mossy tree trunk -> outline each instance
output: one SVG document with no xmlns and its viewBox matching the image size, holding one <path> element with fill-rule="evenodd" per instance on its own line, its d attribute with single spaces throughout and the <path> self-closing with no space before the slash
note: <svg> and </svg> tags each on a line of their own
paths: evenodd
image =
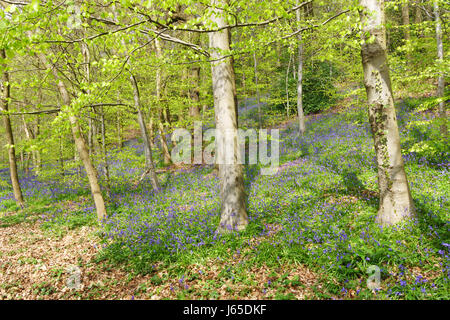
<svg viewBox="0 0 450 320">
<path fill-rule="evenodd" d="M 98 180 L 98 173 L 91 160 L 87 144 L 82 134 L 82 131 L 77 117 L 74 112 L 70 109 L 68 118 L 70 123 L 73 136 L 76 148 L 85 168 L 90 186 L 96 209 L 98 221 L 100 221 L 107 217 L 107 213 L 104 200 Z M 48 61 L 45 55 L 41 53 L 38 55 L 41 62 L 47 69 L 51 69 L 57 84 L 58 90 L 62 98 L 63 102 L 66 106 L 71 106 L 71 99 L 68 91 L 64 83 L 60 78 L 56 69 Z"/>
<path fill-rule="evenodd" d="M 404 167 L 401 151 L 400 140 L 391 84 L 387 57 L 384 6 L 383 0 L 359 0 L 363 9 L 360 13 L 364 38 L 361 54 L 364 73 L 364 78 L 369 108 L 369 120 L 374 141 L 378 170 L 378 179 L 380 194 L 378 221 L 383 225 L 388 225 L 398 223 L 406 218 L 414 216 L 415 211 Z"/>
<path fill-rule="evenodd" d="M 16 160 L 14 138 L 9 114 L 5 113 L 3 117 L 6 134 L 6 138 L 8 151 L 9 161 L 10 175 L 13 188 L 13 193 L 16 201 L 18 205 L 22 208 L 24 207 L 24 201 L 18 175 L 17 164 Z M 3 70 L 2 77 L 0 103 L 0 111 L 8 112 L 9 107 L 10 91 L 10 80 L 8 70 L 5 62 L 3 62 L 2 67 Z M 6 49 L 0 49 L 0 58 L 5 61 L 6 57 Z"/>
</svg>

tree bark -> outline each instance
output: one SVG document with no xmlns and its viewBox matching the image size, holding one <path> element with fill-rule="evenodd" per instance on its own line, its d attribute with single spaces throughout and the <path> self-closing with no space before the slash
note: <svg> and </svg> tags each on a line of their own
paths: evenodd
<svg viewBox="0 0 450 320">
<path fill-rule="evenodd" d="M 292 54 L 289 55 L 289 60 L 286 72 L 285 88 L 286 92 L 287 113 L 287 115 L 288 119 L 290 115 L 290 106 L 289 89 L 289 77 L 290 67 L 292 59 Z"/>
<path fill-rule="evenodd" d="M 306 129 L 305 124 L 305 120 L 303 106 L 303 101 L 302 97 L 303 93 L 303 87 L 302 83 L 303 79 L 303 67 L 304 53 L 302 37 L 301 31 L 298 35 L 298 66 L 297 89 L 297 105 L 298 119 L 299 131 L 300 135 L 304 134 Z M 296 17 L 298 25 L 300 24 L 301 20 L 301 15 L 300 10 L 296 10 Z M 297 6 L 300 2 L 297 0 Z M 312 5 L 310 10 L 312 11 Z"/>
<path fill-rule="evenodd" d="M 85 42 L 81 42 L 81 50 L 84 60 L 84 70 L 85 74 L 84 75 L 87 83 L 89 84 L 90 82 L 90 53 L 89 48 Z M 91 112 L 89 109 L 88 118 L 88 150 L 90 155 L 93 154 L 94 143 L 95 135 L 95 125 L 93 121 Z M 89 95 L 89 90 L 87 92 Z"/>
<path fill-rule="evenodd" d="M 20 184 L 18 174 L 15 150 L 14 138 L 9 114 L 5 113 L 3 117 L 6 133 L 6 138 L 8 145 L 9 166 L 10 170 L 10 175 L 13 189 L 13 193 L 18 206 L 22 208 L 24 207 L 24 201 Z M 9 107 L 10 91 L 10 81 L 6 63 L 4 62 L 2 65 L 3 72 L 2 75 L 2 94 L 0 98 L 0 111 L 8 111 Z M 0 49 L 0 58 L 4 61 L 6 58 L 6 49 Z"/>
<path fill-rule="evenodd" d="M 118 110 L 116 114 L 116 122 L 117 140 L 119 151 L 122 147 L 122 143 L 121 124 L 120 111 Z"/>
<path fill-rule="evenodd" d="M 41 173 L 40 172 L 41 166 L 41 156 L 39 148 L 37 148 L 34 152 L 35 157 L 34 158 L 34 164 L 33 164 L 37 174 Z M 38 138 L 40 134 L 40 120 L 39 115 L 36 120 L 35 138 Z"/>
<path fill-rule="evenodd" d="M 199 107 L 200 99 L 200 93 L 199 89 L 200 81 L 200 68 L 199 66 L 195 66 L 190 69 L 191 87 L 189 90 L 190 99 L 191 99 L 190 116 L 194 117 L 198 117 L 200 114 L 200 105 Z"/>
<path fill-rule="evenodd" d="M 410 39 L 410 21 L 409 10 L 409 6 L 408 2 L 406 2 L 402 4 L 402 24 L 404 27 L 404 37 L 406 41 L 409 41 Z"/>
<path fill-rule="evenodd" d="M 152 186 L 155 191 L 160 191 L 160 185 L 156 174 L 154 165 L 153 161 L 151 145 L 150 140 L 142 111 L 140 100 L 140 96 L 137 82 L 135 77 L 132 75 L 129 77 L 133 87 L 133 93 L 134 97 L 135 107 L 138 113 L 138 120 L 144 144 L 144 149 L 146 161 L 146 165 L 149 175 Z"/>
<path fill-rule="evenodd" d="M 217 161 L 219 165 L 220 192 L 221 198 L 221 214 L 220 223 L 218 229 L 219 232 L 228 232 L 232 230 L 244 230 L 248 224 L 248 219 L 246 211 L 246 199 L 244 185 L 243 166 L 238 163 L 237 118 L 237 114 L 235 82 L 233 66 L 231 57 L 223 58 L 223 52 L 229 52 L 230 48 L 230 35 L 228 30 L 209 33 L 209 45 L 211 49 L 211 59 L 217 61 L 211 62 L 216 125 L 217 135 Z M 221 8 L 226 5 L 226 0 L 216 0 L 211 3 L 214 8 L 211 18 L 218 28 L 225 26 L 226 22 Z"/>
<path fill-rule="evenodd" d="M 262 129 L 263 124 L 262 123 L 261 104 L 260 93 L 258 83 L 258 66 L 256 53 L 255 51 L 253 55 L 254 61 L 254 69 L 255 83 L 257 99 L 258 109 L 258 115 L 259 129 Z"/>
<path fill-rule="evenodd" d="M 360 12 L 363 33 L 368 35 L 362 46 L 361 54 L 364 73 L 364 80 L 368 101 L 369 120 L 374 141 L 378 170 L 378 181 L 380 192 L 379 210 L 377 220 L 383 225 L 395 224 L 407 218 L 415 216 L 415 210 L 404 168 L 401 150 L 399 133 L 395 110 L 388 64 L 387 57 L 384 6 L 384 0 L 360 0 L 360 4 L 364 10 Z M 372 42 L 366 41 L 372 36 L 376 39 Z"/>
<path fill-rule="evenodd" d="M 90 158 L 88 148 L 80 127 L 78 119 L 73 112 L 70 112 L 68 117 L 71 125 L 72 132 L 75 142 L 76 147 L 80 157 L 82 160 L 89 180 L 91 192 L 93 197 L 97 213 L 98 220 L 100 221 L 107 217 L 107 213 L 104 200 L 98 180 L 98 176 L 97 171 Z M 71 106 L 71 99 L 64 83 L 59 77 L 57 70 L 50 64 L 44 54 L 39 54 L 39 58 L 46 67 L 47 69 L 51 69 L 57 83 L 58 91 L 60 92 L 64 105 Z"/>
<path fill-rule="evenodd" d="M 192 103 L 190 109 L 190 116 L 197 118 L 200 116 L 200 87 L 201 77 L 200 72 L 201 70 L 199 65 L 195 65 L 190 68 L 191 87 L 189 90 L 189 95 Z M 201 45 L 200 33 L 195 33 L 193 36 L 193 43 L 197 45 Z"/>
<path fill-rule="evenodd" d="M 164 160 L 164 164 L 168 165 L 172 163 L 169 149 L 165 135 L 165 129 L 163 123 L 169 121 L 168 116 L 169 118 L 168 112 L 165 108 L 160 106 L 161 96 L 161 68 L 157 68 L 156 75 L 156 99 L 158 107 L 159 112 L 159 131 L 160 139 L 162 150 Z M 161 47 L 158 39 L 156 37 L 155 42 L 155 49 L 157 57 L 160 58 L 162 57 Z"/>
<path fill-rule="evenodd" d="M 439 103 L 439 116 L 441 119 L 442 123 L 440 126 L 441 135 L 445 136 L 447 135 L 446 114 L 446 103 L 444 99 L 445 81 L 444 73 L 442 70 L 439 72 L 438 81 L 437 91 L 436 93 L 437 97 L 443 99 Z M 442 36 L 443 36 L 441 23 L 439 6 L 436 0 L 434 2 L 434 10 L 436 34 L 437 49 L 437 53 L 438 59 L 439 64 L 442 64 L 444 60 L 444 53 Z"/>
<path fill-rule="evenodd" d="M 110 176 L 108 159 L 106 145 L 106 133 L 105 116 L 103 106 L 101 106 L 100 109 L 101 132 L 102 157 L 102 158 L 104 166 L 104 174 L 105 178 L 107 195 L 109 200 L 111 200 L 111 187 Z"/>
<path fill-rule="evenodd" d="M 414 21 L 416 33 L 415 33 L 417 37 L 422 37 L 423 35 L 423 30 L 421 24 L 423 20 L 422 16 L 422 12 L 420 6 L 421 0 L 416 0 L 414 7 L 415 14 Z"/>
<path fill-rule="evenodd" d="M 402 23 L 404 30 L 404 35 L 405 43 L 408 45 L 410 41 L 411 37 L 410 36 L 410 21 L 409 10 L 409 6 L 408 2 L 404 2 L 402 5 Z M 409 51 L 408 47 L 407 50 L 406 59 L 407 65 L 410 65 L 411 60 L 411 56 L 409 52 Z"/>
</svg>

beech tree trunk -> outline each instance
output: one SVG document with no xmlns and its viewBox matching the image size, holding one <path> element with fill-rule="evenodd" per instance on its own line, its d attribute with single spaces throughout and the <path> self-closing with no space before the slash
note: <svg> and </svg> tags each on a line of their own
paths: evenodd
<svg viewBox="0 0 450 320">
<path fill-rule="evenodd" d="M 106 184 L 106 188 L 108 199 L 111 200 L 111 187 L 110 176 L 108 159 L 106 145 L 106 134 L 105 115 L 104 110 L 102 105 L 100 108 L 101 134 L 102 156 L 103 159 L 105 180 Z"/>
<path fill-rule="evenodd" d="M 408 2 L 406 2 L 402 4 L 402 24 L 404 27 L 404 37 L 406 41 L 409 41 L 410 39 L 410 21 L 409 10 L 409 6 Z"/>
<path fill-rule="evenodd" d="M 416 214 L 404 168 L 404 163 L 402 158 L 399 133 L 395 110 L 387 57 L 384 6 L 384 0 L 359 0 L 363 9 L 360 13 L 363 34 L 367 34 L 361 51 L 364 74 L 364 80 L 368 101 L 369 120 L 374 141 L 378 170 L 378 179 L 380 194 L 379 210 L 377 220 L 383 225 L 395 224 Z M 371 37 L 375 37 L 373 42 L 366 41 Z"/>
<path fill-rule="evenodd" d="M 200 105 L 199 107 L 200 99 L 200 93 L 199 89 L 200 81 L 200 68 L 199 66 L 195 66 L 190 69 L 190 76 L 192 81 L 191 86 L 189 90 L 190 99 L 192 100 L 192 104 L 190 108 L 190 116 L 194 117 L 198 117 L 200 114 Z"/>
<path fill-rule="evenodd" d="M 444 55 L 443 44 L 442 35 L 443 37 L 440 15 L 438 3 L 436 0 L 434 2 L 434 12 L 436 28 L 436 33 L 437 51 L 438 61 L 442 64 L 444 60 Z M 442 121 L 440 128 L 441 134 L 445 136 L 447 135 L 446 114 L 446 103 L 444 99 L 439 102 L 439 115 Z M 436 93 L 438 98 L 443 98 L 444 96 L 445 86 L 445 82 L 444 71 L 439 71 L 437 91 Z"/>
<path fill-rule="evenodd" d="M 404 28 L 404 34 L 405 44 L 409 44 L 411 38 L 410 35 L 410 21 L 409 10 L 409 6 L 408 2 L 406 2 L 402 4 L 402 24 Z M 406 61 L 407 65 L 410 65 L 411 60 L 411 56 L 408 50 L 406 56 Z"/>
<path fill-rule="evenodd" d="M 134 76 L 131 74 L 130 78 L 133 88 L 135 107 L 138 113 L 138 120 L 144 144 L 144 148 L 146 163 L 147 170 L 149 175 L 152 186 L 155 191 L 159 191 L 160 187 L 156 173 L 153 160 L 150 140 L 142 111 L 140 100 L 140 96 L 137 82 Z"/>
<path fill-rule="evenodd" d="M 257 99 L 258 109 L 258 115 L 259 129 L 262 129 L 262 121 L 261 104 L 260 93 L 258 83 L 258 66 L 256 53 L 255 51 L 253 55 L 254 61 L 254 70 L 255 82 Z"/>
<path fill-rule="evenodd" d="M 235 80 L 232 59 L 229 57 L 223 59 L 223 52 L 228 52 L 230 49 L 230 42 L 229 31 L 225 29 L 220 31 L 209 33 L 209 44 L 211 51 L 211 57 L 214 61 L 211 63 L 217 137 L 217 160 L 219 168 L 220 189 L 221 201 L 221 214 L 220 223 L 218 229 L 219 232 L 229 232 L 232 230 L 244 230 L 248 224 L 248 219 L 246 211 L 246 201 L 244 185 L 243 167 L 238 161 L 238 155 L 239 149 L 237 135 L 237 111 L 235 91 Z M 211 2 L 214 8 L 211 18 L 218 28 L 226 26 L 226 22 L 224 17 L 222 8 L 226 5 L 226 0 L 216 0 Z"/>
<path fill-rule="evenodd" d="M 122 143 L 121 124 L 120 111 L 118 110 L 116 114 L 116 124 L 117 138 L 118 148 L 121 149 L 122 147 Z"/>
<path fill-rule="evenodd" d="M 34 162 L 33 164 L 36 171 L 36 173 L 40 174 L 39 173 L 41 168 L 41 159 L 40 150 L 38 149 L 37 148 L 34 152 Z M 40 120 L 39 115 L 36 120 L 35 138 L 38 138 L 40 134 Z"/>
<path fill-rule="evenodd" d="M 189 94 L 191 101 L 192 99 L 192 104 L 190 108 L 190 116 L 197 118 L 200 116 L 200 93 L 201 73 L 200 75 L 201 70 L 199 65 L 195 65 L 190 68 L 191 87 L 190 85 Z M 193 36 L 192 43 L 197 45 L 201 45 L 201 39 L 199 33 L 194 33 Z"/>
<path fill-rule="evenodd" d="M 289 119 L 290 113 L 290 106 L 289 89 L 289 75 L 290 67 L 292 59 L 292 54 L 289 55 L 289 60 L 286 72 L 286 77 L 285 86 L 286 94 L 287 112 L 287 116 Z"/>
<path fill-rule="evenodd" d="M 303 93 L 303 84 L 302 86 L 303 78 L 303 67 L 304 53 L 302 37 L 301 31 L 298 35 L 298 59 L 297 94 L 297 106 L 298 118 L 299 132 L 302 136 L 306 129 L 305 124 L 305 120 L 303 106 L 303 101 L 302 97 Z M 297 23 L 300 24 L 301 18 L 301 13 L 299 9 L 296 12 Z M 297 6 L 300 2 L 297 0 Z M 312 11 L 312 5 L 310 10 Z"/>
<path fill-rule="evenodd" d="M 98 220 L 100 221 L 107 217 L 107 213 L 104 200 L 98 180 L 98 176 L 96 168 L 94 167 L 89 155 L 88 147 L 82 133 L 78 118 L 72 113 L 70 113 L 68 118 L 71 125 L 72 132 L 77 150 L 85 168 L 87 174 L 97 213 Z M 57 70 L 51 66 L 44 54 L 39 54 L 39 58 L 46 68 L 52 70 L 55 79 L 64 104 L 70 107 L 71 103 L 71 99 L 65 85 L 59 77 Z"/>
<path fill-rule="evenodd" d="M 168 112 L 160 105 L 161 97 L 161 69 L 157 67 L 156 76 L 156 95 L 159 113 L 159 131 L 160 139 L 162 150 L 164 160 L 164 164 L 168 165 L 172 163 L 169 148 L 166 140 L 165 133 L 164 122 L 168 122 Z M 156 37 L 155 42 L 155 49 L 157 57 L 160 58 L 162 57 L 161 47 L 158 39 Z"/>
<path fill-rule="evenodd" d="M 416 0 L 414 4 L 414 17 L 415 31 L 416 29 L 415 35 L 419 38 L 423 36 L 423 27 L 419 24 L 421 24 L 423 19 L 422 16 L 422 11 L 420 7 L 421 1 L 422 0 Z"/>
<path fill-rule="evenodd" d="M 8 144 L 8 151 L 10 174 L 13 189 L 13 193 L 18 206 L 22 208 L 24 207 L 24 201 L 19 180 L 16 160 L 14 138 L 9 114 L 5 113 L 3 117 L 6 134 L 6 140 Z M 8 111 L 9 107 L 10 91 L 10 81 L 6 63 L 2 63 L 2 70 L 3 68 L 1 88 L 2 86 L 0 101 L 0 111 Z M 6 59 L 6 49 L 0 49 L 0 57 L 2 60 Z"/>
</svg>

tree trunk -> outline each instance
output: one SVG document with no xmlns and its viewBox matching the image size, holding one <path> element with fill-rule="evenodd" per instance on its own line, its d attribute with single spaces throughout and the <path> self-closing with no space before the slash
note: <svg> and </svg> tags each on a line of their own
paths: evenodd
<svg viewBox="0 0 450 320">
<path fill-rule="evenodd" d="M 227 29 L 209 34 L 209 45 L 211 49 L 211 59 L 216 61 L 211 62 L 217 136 L 217 161 L 219 165 L 220 192 L 221 198 L 221 217 L 218 232 L 228 232 L 232 230 L 244 230 L 248 224 L 248 219 L 246 211 L 246 199 L 244 186 L 243 167 L 238 161 L 237 120 L 235 88 L 235 81 L 232 61 L 231 57 L 223 58 L 223 52 L 229 52 L 230 48 L 230 42 L 229 33 Z M 227 5 L 225 1 L 214 0 L 212 5 L 220 8 L 214 9 L 211 18 L 218 28 L 225 26 L 226 22 L 221 7 Z"/>
<path fill-rule="evenodd" d="M 103 196 L 99 185 L 97 172 L 91 161 L 85 139 L 84 139 L 78 119 L 73 113 L 69 113 L 69 121 L 71 125 L 72 132 L 79 155 L 83 162 L 87 174 L 97 213 L 98 220 L 100 221 L 108 216 L 107 214 Z M 47 68 L 52 70 L 55 79 L 64 104 L 70 107 L 71 103 L 71 99 L 65 85 L 59 77 L 57 71 L 48 61 L 44 54 L 40 53 L 39 57 L 41 61 Z"/>
<path fill-rule="evenodd" d="M 34 160 L 35 160 L 34 164 L 33 164 L 37 174 L 41 173 L 40 172 L 41 166 L 41 156 L 39 148 L 37 148 L 34 152 Z M 38 138 L 40 134 L 40 120 L 39 115 L 36 120 L 35 138 Z"/>
<path fill-rule="evenodd" d="M 303 79 L 303 66 L 304 54 L 302 36 L 301 31 L 298 35 L 298 66 L 297 89 L 297 105 L 298 117 L 299 131 L 300 135 L 304 134 L 306 129 L 305 126 L 305 120 L 303 108 L 303 101 L 302 97 L 303 91 L 303 87 L 302 83 Z M 296 17 L 298 25 L 300 24 L 301 18 L 300 10 L 296 10 Z M 297 0 L 297 6 L 300 1 Z M 312 5 L 310 10 L 312 11 Z"/>
<path fill-rule="evenodd" d="M 404 37 L 406 41 L 409 41 L 410 39 L 410 21 L 409 10 L 409 6 L 408 2 L 406 2 L 402 4 L 402 24 L 404 27 Z"/>
<path fill-rule="evenodd" d="M 8 150 L 10 173 L 14 196 L 18 206 L 22 208 L 24 207 L 24 201 L 19 181 L 16 158 L 15 151 L 14 138 L 9 114 L 5 113 L 3 116 L 6 133 L 6 139 L 8 146 Z M 10 96 L 10 83 L 9 74 L 7 70 L 6 62 L 3 62 L 2 65 L 3 72 L 2 77 L 2 94 L 0 98 L 0 111 L 8 111 L 8 107 Z M 0 49 L 0 58 L 4 61 L 6 58 L 6 49 Z"/>
<path fill-rule="evenodd" d="M 415 33 L 418 38 L 422 37 L 423 35 L 423 29 L 421 25 L 422 21 L 423 21 L 422 12 L 421 7 L 420 9 L 421 0 L 416 0 L 415 5 L 414 3 L 415 15 L 414 20 L 415 28 L 416 32 Z"/>
<path fill-rule="evenodd" d="M 289 75 L 290 67 L 292 59 L 292 54 L 289 55 L 289 60 L 286 72 L 286 77 L 285 86 L 286 94 L 287 112 L 287 116 L 289 119 L 290 113 L 290 106 L 289 89 Z"/>
<path fill-rule="evenodd" d="M 86 43 L 85 42 L 81 42 L 81 50 L 84 60 L 84 70 L 85 74 L 84 74 L 86 82 L 89 84 L 90 80 L 90 54 L 89 49 Z M 93 121 L 92 116 L 91 110 L 89 110 L 88 115 L 88 150 L 90 155 L 93 154 L 94 143 L 95 135 L 95 129 Z M 88 95 L 89 94 L 89 90 L 87 90 Z"/>
<path fill-rule="evenodd" d="M 442 121 L 440 128 L 441 133 L 443 136 L 447 136 L 446 113 L 446 103 L 444 99 L 445 81 L 444 73 L 441 67 L 441 71 L 439 73 L 437 91 L 437 97 L 443 99 L 439 103 L 439 115 Z M 434 3 L 434 12 L 436 28 L 437 53 L 438 59 L 438 63 L 441 65 L 444 61 L 444 54 L 442 36 L 443 36 L 439 9 L 438 2 L 435 0 Z"/>
<path fill-rule="evenodd" d="M 150 117 L 148 127 L 148 133 L 150 145 L 151 148 L 154 148 L 154 123 L 152 113 L 150 107 Z"/>
<path fill-rule="evenodd" d="M 122 147 L 122 143 L 121 124 L 120 111 L 117 111 L 116 116 L 116 122 L 117 140 L 119 151 Z"/>
<path fill-rule="evenodd" d="M 61 172 L 61 176 L 65 176 L 64 158 L 64 153 L 63 155 L 64 148 L 62 135 L 63 134 L 59 133 L 59 163 Z"/>
<path fill-rule="evenodd" d="M 359 0 L 364 11 L 360 12 L 363 34 L 367 34 L 361 51 L 364 74 L 364 82 L 368 99 L 369 109 L 369 120 L 373 136 L 378 168 L 378 180 L 380 192 L 379 212 L 377 220 L 383 225 L 388 225 L 398 223 L 404 219 L 415 215 L 415 210 L 405 172 L 401 151 L 399 132 L 397 122 L 392 91 L 387 57 L 384 6 L 384 0 Z M 375 39 L 371 44 L 367 41 L 372 35 Z"/>
<path fill-rule="evenodd" d="M 159 112 L 158 111 L 159 117 L 159 131 L 160 139 L 162 150 L 164 160 L 164 164 L 168 165 L 172 163 L 169 148 L 166 140 L 165 133 L 164 122 L 168 122 L 168 112 L 160 105 L 161 97 L 161 68 L 157 68 L 156 75 L 156 97 L 157 105 Z M 156 37 L 155 42 L 155 49 L 157 57 L 160 58 L 162 57 L 161 47 L 158 39 Z"/>
<path fill-rule="evenodd" d="M 109 166 L 107 153 L 106 144 L 106 135 L 105 116 L 103 106 L 100 109 L 101 132 L 101 133 L 102 155 L 104 167 L 104 171 L 106 186 L 107 195 L 109 200 L 111 200 L 111 186 L 110 179 Z"/>
<path fill-rule="evenodd" d="M 190 116 L 197 118 L 200 116 L 200 93 L 201 73 L 200 75 L 201 70 L 199 65 L 195 65 L 190 68 L 190 75 L 191 81 L 190 85 L 189 94 L 192 104 L 190 110 Z M 194 33 L 193 36 L 192 42 L 197 45 L 201 45 L 201 39 L 199 33 Z"/>
<path fill-rule="evenodd" d="M 257 97 L 258 113 L 259 129 L 262 129 L 263 124 L 262 123 L 261 104 L 260 93 L 258 83 L 258 68 L 256 52 L 255 51 L 253 55 L 254 61 L 254 73 L 255 79 L 256 93 Z"/>
<path fill-rule="evenodd" d="M 409 45 L 410 39 L 410 21 L 409 10 L 409 6 L 408 2 L 406 2 L 402 4 L 402 23 L 404 30 L 404 36 L 405 42 L 408 46 Z M 409 52 L 409 50 L 407 47 L 406 61 L 407 65 L 409 65 L 411 61 L 411 56 Z"/>
<path fill-rule="evenodd" d="M 150 139 L 148 135 L 147 127 L 146 127 L 140 101 L 140 97 L 138 85 L 135 77 L 131 74 L 130 78 L 133 88 L 135 107 L 138 113 L 138 120 L 144 144 L 144 150 L 145 154 L 147 171 L 148 171 L 153 189 L 156 191 L 160 191 L 160 185 L 155 171 L 152 154 Z"/>
<path fill-rule="evenodd" d="M 192 81 L 191 85 L 191 89 L 189 89 L 189 93 L 192 105 L 191 104 L 190 111 L 190 116 L 194 117 L 198 117 L 200 114 L 200 105 L 199 107 L 200 99 L 200 93 L 199 89 L 200 81 L 200 66 L 196 66 L 191 68 L 190 73 L 191 81 Z"/>
<path fill-rule="evenodd" d="M 27 139 L 32 145 L 34 138 L 34 134 L 31 129 L 28 125 L 25 119 L 25 117 L 22 113 L 23 128 Z M 35 161 L 35 156 L 33 151 L 32 150 L 27 152 L 25 160 L 25 173 L 27 174 L 29 173 L 30 165 L 30 159 L 33 158 L 34 163 Z"/>
</svg>

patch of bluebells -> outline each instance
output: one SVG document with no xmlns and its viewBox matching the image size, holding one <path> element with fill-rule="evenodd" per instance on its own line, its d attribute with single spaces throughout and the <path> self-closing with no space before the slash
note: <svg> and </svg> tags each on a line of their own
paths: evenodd
<svg viewBox="0 0 450 320">
<path fill-rule="evenodd" d="M 449 243 L 449 201 L 448 196 L 449 162 L 435 163 L 412 153 L 405 153 L 404 158 L 412 193 L 421 217 L 399 226 L 383 228 L 375 223 L 378 200 L 375 156 L 369 127 L 366 120 L 354 113 L 321 115 L 308 120 L 308 133 L 299 138 L 294 123 L 281 131 L 280 157 L 288 159 L 275 176 L 262 176 L 252 167 L 246 167 L 246 184 L 248 196 L 248 214 L 250 222 L 252 237 L 264 237 L 276 253 L 273 258 L 279 260 L 281 254 L 295 257 L 336 277 L 342 284 L 336 290 L 345 296 L 353 284 L 359 296 L 366 290 L 361 281 L 367 277 L 367 266 L 378 265 L 382 270 L 382 276 L 386 284 L 384 293 L 391 298 L 404 297 L 412 291 L 420 295 L 448 286 L 450 272 Z M 163 191 L 154 193 L 147 178 L 135 189 L 132 182 L 141 174 L 144 168 L 142 145 L 134 144 L 120 150 L 111 151 L 109 159 L 112 187 L 110 215 L 103 223 L 103 235 L 107 249 L 115 254 L 120 253 L 124 259 L 131 257 L 153 260 L 210 247 L 227 245 L 224 236 L 216 232 L 219 220 L 220 206 L 218 179 L 214 176 L 205 177 L 211 169 L 207 167 L 179 170 L 163 183 Z M 43 181 L 32 175 L 21 180 L 27 197 L 46 197 L 56 200 L 73 193 L 87 193 L 82 180 L 71 185 L 49 180 Z M 425 262 L 431 259 L 439 259 L 442 274 L 433 282 L 418 277 L 411 279 L 411 272 L 407 266 L 412 259 Z M 400 109 L 398 115 L 402 140 L 412 135 L 404 125 L 414 116 L 405 109 Z M 75 214 L 95 217 L 93 203 L 81 203 Z M 56 210 L 44 218 L 50 223 L 62 217 L 70 220 L 70 215 Z M 278 224 L 281 229 L 274 237 L 266 223 Z M 11 199 L 12 193 L 0 197 L 0 210 L 2 201 Z M 253 249 L 256 257 L 262 251 L 255 245 Z M 399 272 L 390 272 L 393 264 Z M 418 245 L 422 251 L 415 250 Z M 261 259 L 268 259 L 266 254 Z"/>
</svg>

